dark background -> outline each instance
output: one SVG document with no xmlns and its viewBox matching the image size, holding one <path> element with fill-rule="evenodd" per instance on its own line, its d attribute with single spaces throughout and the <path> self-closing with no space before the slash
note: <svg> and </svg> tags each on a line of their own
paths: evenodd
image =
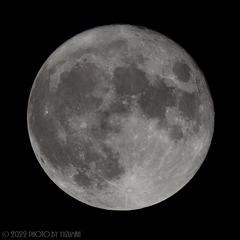
<svg viewBox="0 0 240 240">
<path fill-rule="evenodd" d="M 142 6 L 135 5 L 131 6 L 120 2 L 113 2 L 105 6 L 91 2 L 89 6 L 70 4 L 51 6 L 47 4 L 35 2 L 31 5 L 22 3 L 18 5 L 7 6 L 2 10 L 7 13 L 2 22 L 4 33 L 2 51 L 7 53 L 4 69 L 7 73 L 4 79 L 10 86 L 6 87 L 12 89 L 6 96 L 3 101 L 7 107 L 2 116 L 6 123 L 3 128 L 7 136 L 3 148 L 6 155 L 2 155 L 2 199 L 1 230 L 26 231 L 30 230 L 81 231 L 83 239 L 113 239 L 120 237 L 124 239 L 159 238 L 188 237 L 192 238 L 200 237 L 209 238 L 231 232 L 227 226 L 230 219 L 225 201 L 229 194 L 228 185 L 224 179 L 224 171 L 230 168 L 223 163 L 229 158 L 219 145 L 223 139 L 222 121 L 218 119 L 223 106 L 220 102 L 219 91 L 223 89 L 224 68 L 226 68 L 226 60 L 223 56 L 234 50 L 231 44 L 224 46 L 229 37 L 235 38 L 236 33 L 229 26 L 235 22 L 232 12 L 234 6 L 216 5 L 218 6 L 201 5 L 177 6 L 172 3 L 167 6 L 157 4 L 146 3 Z M 169 37 L 185 49 L 195 60 L 204 74 L 210 89 L 214 103 L 215 113 L 215 131 L 211 146 L 205 161 L 193 179 L 182 189 L 172 197 L 156 205 L 140 210 L 122 212 L 102 210 L 83 204 L 69 196 L 57 187 L 42 170 L 33 152 L 28 135 L 27 126 L 27 105 L 32 85 L 37 74 L 43 64 L 53 51 L 66 41 L 75 35 L 85 30 L 108 24 L 128 24 L 144 26 L 157 31 Z"/>
</svg>

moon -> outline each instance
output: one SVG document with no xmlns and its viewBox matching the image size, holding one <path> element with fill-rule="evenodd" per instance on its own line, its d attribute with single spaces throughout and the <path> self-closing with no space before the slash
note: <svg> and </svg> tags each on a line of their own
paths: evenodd
<svg viewBox="0 0 240 240">
<path fill-rule="evenodd" d="M 28 130 L 31 144 L 37 159 L 43 169 L 52 181 L 65 192 L 81 202 L 94 207 L 109 210 L 133 210 L 148 207 L 164 201 L 176 193 L 187 184 L 196 173 L 205 159 L 210 146 L 214 128 L 214 111 L 213 102 L 209 88 L 203 74 L 191 56 L 179 45 L 162 34 L 147 28 L 129 25 L 107 25 L 85 31 L 68 40 L 55 50 L 45 62 L 38 73 L 32 87 L 28 102 L 27 117 Z"/>
</svg>

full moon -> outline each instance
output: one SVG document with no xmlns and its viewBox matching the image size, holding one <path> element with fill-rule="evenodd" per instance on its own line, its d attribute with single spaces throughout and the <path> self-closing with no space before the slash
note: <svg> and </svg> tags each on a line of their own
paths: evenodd
<svg viewBox="0 0 240 240">
<path fill-rule="evenodd" d="M 129 25 L 107 25 L 85 31 L 68 40 L 55 50 L 45 62 L 38 73 L 32 87 L 28 102 L 27 117 L 28 131 L 32 147 L 37 159 L 45 172 L 54 183 L 65 192 L 81 202 L 97 208 L 112 210 L 130 210 L 139 209 L 154 205 L 172 196 L 188 183 L 203 163 L 209 149 L 214 129 L 214 108 L 209 88 L 203 74 L 191 56 L 179 45 L 162 34 L 147 28 Z"/>
</svg>

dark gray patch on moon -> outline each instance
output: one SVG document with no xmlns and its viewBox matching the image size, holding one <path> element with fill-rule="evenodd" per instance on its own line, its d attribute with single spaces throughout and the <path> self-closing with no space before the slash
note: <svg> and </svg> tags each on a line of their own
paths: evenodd
<svg viewBox="0 0 240 240">
<path fill-rule="evenodd" d="M 195 127 L 194 128 L 194 132 L 197 133 L 201 124 L 202 124 L 201 120 L 201 116 L 199 113 L 199 107 L 201 103 L 200 97 L 195 93 L 190 93 L 183 91 L 181 91 L 181 95 L 182 95 L 179 101 L 179 110 L 183 112 L 185 117 L 190 120 L 195 121 L 196 121 Z"/>
<path fill-rule="evenodd" d="M 166 107 L 171 107 L 175 106 L 177 102 L 176 99 L 173 94 L 174 90 L 174 88 L 173 87 L 169 87 L 164 83 L 163 79 L 159 79 L 157 86 L 154 86 L 148 85 L 142 90 L 141 95 L 141 96 L 138 102 L 144 114 L 145 114 L 150 118 L 159 118 L 160 121 L 163 121 L 165 118 Z"/>
<path fill-rule="evenodd" d="M 119 157 L 119 153 L 114 151 L 109 147 L 102 143 L 100 144 L 103 154 L 95 152 L 92 141 L 83 141 L 81 137 L 77 137 L 77 132 L 72 130 L 68 125 L 68 121 L 72 116 L 73 113 L 79 113 L 79 117 L 83 113 L 95 111 L 102 103 L 102 99 L 96 98 L 91 95 L 95 88 L 97 81 L 95 73 L 101 71 L 92 63 L 86 63 L 86 64 L 73 67 L 70 71 L 63 72 L 60 77 L 60 81 L 55 92 L 51 91 L 48 84 L 41 85 L 42 75 L 40 74 L 36 82 L 33 96 L 35 96 L 33 109 L 31 118 L 29 120 L 31 128 L 34 129 L 34 138 L 43 140 L 39 142 L 39 149 L 43 151 L 46 158 L 51 163 L 52 167 L 58 170 L 67 168 L 70 164 L 77 169 L 82 169 L 74 176 L 74 180 L 81 186 L 89 188 L 97 182 L 98 188 L 106 186 L 108 181 L 119 178 L 124 174 L 124 170 L 118 163 Z M 111 104 L 108 114 L 107 112 L 97 111 L 95 116 L 98 120 L 97 124 L 92 125 L 87 134 L 97 140 L 104 140 L 109 131 L 117 132 L 121 131 L 117 127 L 108 125 L 107 118 L 113 113 L 117 113 L 121 114 L 129 110 L 120 102 L 116 101 Z M 58 136 L 59 129 L 63 129 L 64 144 Z M 100 172 L 99 174 L 91 167 L 93 164 Z M 47 113 L 44 111 L 47 106 L 51 106 Z M 84 158 L 79 156 L 81 151 L 84 152 Z M 44 73 L 44 78 L 47 76 Z"/>
<path fill-rule="evenodd" d="M 84 145 L 84 159 L 80 157 L 76 158 L 78 162 L 75 166 L 81 169 L 77 175 L 74 175 L 74 179 L 79 186 L 84 186 L 91 189 L 93 183 L 97 183 L 98 188 L 105 187 L 107 186 L 109 181 L 117 180 L 121 178 L 125 171 L 118 163 L 120 156 L 118 152 L 115 152 L 110 148 L 103 144 L 101 144 L 102 149 L 105 156 L 101 155 L 94 151 L 94 146 L 90 143 Z M 90 168 L 94 163 L 94 169 Z M 97 171 L 94 170 L 97 169 Z"/>
<path fill-rule="evenodd" d="M 60 77 L 61 79 L 60 83 L 58 84 L 58 88 L 56 92 L 56 100 L 60 102 L 58 104 L 56 101 L 56 105 L 58 105 L 65 111 L 64 107 L 68 107 L 73 110 L 78 111 L 79 109 L 84 112 L 87 108 L 89 112 L 95 110 L 102 104 L 102 100 L 94 97 L 90 94 L 94 91 L 97 80 L 95 76 L 97 71 L 101 71 L 95 64 L 91 63 L 85 63 L 84 66 L 80 65 L 76 65 L 68 72 L 63 72 Z M 58 108 L 56 112 L 60 112 Z M 63 103 L 60 101 L 65 101 Z"/>
<path fill-rule="evenodd" d="M 114 84 L 115 82 L 116 89 L 119 94 L 134 95 L 138 94 L 140 92 L 145 88 L 148 83 L 144 72 L 139 69 L 133 64 L 129 65 L 131 66 L 125 67 L 117 67 L 114 71 Z"/>
<path fill-rule="evenodd" d="M 174 65 L 172 70 L 175 75 L 177 76 L 178 80 L 182 81 L 183 82 L 188 82 L 190 78 L 190 70 L 189 66 L 184 63 L 180 62 L 177 61 Z"/>
<path fill-rule="evenodd" d="M 170 127 L 169 130 L 169 134 L 171 138 L 171 139 L 176 140 L 180 140 L 185 137 L 184 136 L 184 135 L 182 131 L 182 126 L 176 125 L 174 125 Z"/>
</svg>

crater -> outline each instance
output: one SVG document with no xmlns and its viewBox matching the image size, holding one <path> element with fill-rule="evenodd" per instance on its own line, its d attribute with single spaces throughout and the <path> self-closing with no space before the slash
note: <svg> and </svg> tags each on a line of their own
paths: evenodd
<svg viewBox="0 0 240 240">
<path fill-rule="evenodd" d="M 173 73 L 177 76 L 178 80 L 179 80 L 183 82 L 188 82 L 190 79 L 190 69 L 188 65 L 182 62 L 178 62 L 178 60 L 174 65 L 172 69 Z"/>
<path fill-rule="evenodd" d="M 45 164 L 45 161 L 41 155 L 40 158 L 40 159 L 43 164 Z"/>
</svg>

